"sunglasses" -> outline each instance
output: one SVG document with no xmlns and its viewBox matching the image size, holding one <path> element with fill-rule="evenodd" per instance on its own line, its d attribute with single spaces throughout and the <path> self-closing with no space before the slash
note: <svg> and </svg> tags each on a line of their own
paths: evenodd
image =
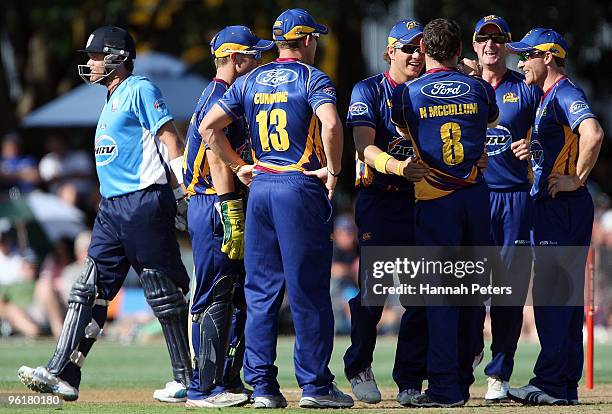
<svg viewBox="0 0 612 414">
<path fill-rule="evenodd" d="M 395 47 L 395 48 L 400 50 L 404 53 L 411 55 L 414 54 L 415 51 L 418 51 L 420 54 L 420 47 L 419 45 L 405 44 L 407 45 L 403 45 L 400 47 Z"/>
<path fill-rule="evenodd" d="M 255 60 L 260 60 L 262 56 L 262 52 L 259 50 L 235 50 L 225 49 L 227 50 L 223 50 L 223 52 L 228 53 L 236 53 L 248 55 L 252 55 Z"/>
<path fill-rule="evenodd" d="M 528 61 L 530 59 L 543 56 L 547 53 L 546 52 L 540 51 L 526 51 L 528 52 L 523 52 L 518 54 L 518 57 L 519 61 L 524 62 Z"/>
<path fill-rule="evenodd" d="M 493 43 L 499 44 L 503 44 L 508 42 L 508 36 L 504 34 L 498 33 L 494 33 L 496 34 L 479 34 L 475 35 L 474 40 L 478 43 L 484 43 L 488 41 L 488 40 L 492 40 Z"/>
</svg>

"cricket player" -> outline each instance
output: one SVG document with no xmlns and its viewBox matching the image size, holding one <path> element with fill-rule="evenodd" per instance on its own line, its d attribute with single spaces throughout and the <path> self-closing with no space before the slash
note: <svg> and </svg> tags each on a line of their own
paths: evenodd
<svg viewBox="0 0 612 414">
<path fill-rule="evenodd" d="M 579 404 L 578 383 L 581 377 L 583 363 L 582 330 L 584 313 L 582 306 L 563 306 L 559 303 L 551 303 L 558 306 L 542 306 L 539 300 L 552 297 L 566 284 L 565 275 L 578 284 L 577 292 L 583 292 L 584 272 L 594 217 L 594 205 L 585 184 L 598 156 L 604 135 L 583 91 L 567 78 L 565 71 L 568 47 L 563 37 L 552 29 L 537 28 L 528 32 L 520 42 L 505 44 L 510 51 L 519 54 L 519 67 L 524 71 L 527 84 L 539 86 L 544 93 L 535 117 L 530 146 L 534 180 L 531 195 L 535 197 L 534 210 L 533 240 L 536 247 L 533 286 L 535 322 L 541 346 L 541 350 L 534 368 L 534 376 L 527 385 L 520 388 L 510 388 L 507 395 L 515 401 L 533 405 Z M 571 252 L 559 246 L 574 246 Z"/>
<path fill-rule="evenodd" d="M 385 58 L 390 64 L 389 70 L 358 82 L 353 89 L 347 120 L 347 126 L 353 127 L 353 134 L 358 156 L 356 161 L 357 179 L 356 221 L 358 225 L 358 238 L 360 246 L 401 246 L 414 245 L 414 181 L 420 180 L 429 170 L 417 162 L 410 139 L 400 136 L 391 121 L 391 100 L 393 91 L 398 85 L 414 79 L 419 76 L 424 66 L 424 59 L 419 48 L 423 27 L 420 23 L 410 19 L 400 21 L 393 26 L 389 34 Z M 353 393 L 359 400 L 373 404 L 381 401 L 381 394 L 377 387 L 371 367 L 378 326 L 384 307 L 362 305 L 362 291 L 349 301 L 351 316 L 351 344 L 344 356 L 345 373 L 351 384 Z M 409 307 L 403 315 L 398 340 L 393 375 L 399 389 L 397 401 L 404 406 L 412 395 L 420 394 L 425 371 L 425 359 L 426 345 L 424 335 L 415 334 L 426 330 L 424 313 Z"/>
<path fill-rule="evenodd" d="M 244 26 L 228 26 L 216 34 L 211 41 L 211 52 L 215 59 L 216 75 L 201 94 L 187 132 L 184 181 L 189 197 L 188 220 L 195 265 L 195 283 L 192 290 L 191 306 L 192 322 L 192 347 L 194 352 L 195 368 L 188 392 L 187 407 L 223 407 L 245 404 L 248 400 L 240 376 L 244 352 L 244 326 L 246 317 L 243 288 L 244 284 L 243 244 L 244 228 L 243 200 L 246 196 L 247 189 L 207 146 L 198 131 L 202 120 L 207 112 L 223 95 L 235 80 L 256 67 L 263 51 L 271 49 L 275 43 L 255 37 L 250 29 Z M 248 140 L 248 129 L 242 116 L 227 127 L 226 135 L 234 151 L 246 160 L 250 160 L 250 146 Z"/>
<path fill-rule="evenodd" d="M 523 147 L 523 154 L 527 152 L 531 128 L 542 93 L 540 89 L 534 85 L 529 86 L 525 84 L 523 75 L 506 67 L 506 43 L 511 41 L 511 33 L 508 23 L 501 17 L 489 14 L 476 23 L 472 44 L 479 62 L 469 62 L 475 73 L 493 86 L 500 113 L 500 121 L 496 127 L 487 129 L 487 145 L 488 165 L 484 177 L 490 192 L 491 244 L 495 246 L 503 246 L 499 251 L 498 265 L 494 267 L 494 277 L 498 286 L 513 286 L 513 300 L 524 302 L 527 294 L 531 270 L 530 232 L 532 223 L 531 172 L 527 160 L 520 160 L 512 150 Z M 488 386 L 484 401 L 491 403 L 507 401 L 507 392 L 514 363 L 514 356 L 522 327 L 523 315 L 522 306 L 496 306 L 495 296 L 490 309 L 492 336 L 492 360 L 485 368 Z"/>
<path fill-rule="evenodd" d="M 329 78 L 313 66 L 319 35 L 328 33 L 327 27 L 317 23 L 306 10 L 291 9 L 282 13 L 273 24 L 273 36 L 279 51 L 279 58 L 250 72 L 238 79 L 205 117 L 200 128 L 200 133 L 220 159 L 237 173 L 243 182 L 250 184 L 245 233 L 245 251 L 247 320 L 245 329 L 246 345 L 244 372 L 245 381 L 254 387 L 253 398 L 255 408 L 283 408 L 288 404 L 280 391 L 275 366 L 278 311 L 286 288 L 292 313 L 296 337 L 294 358 L 297 381 L 302 390 L 301 407 L 321 408 L 353 406 L 352 398 L 338 390 L 328 367 L 333 345 L 333 317 L 330 295 L 332 212 L 330 201 L 341 169 L 342 127 L 336 109 L 336 91 Z M 249 167 L 232 149 L 222 129 L 243 115 L 249 124 L 255 163 Z"/>
<path fill-rule="evenodd" d="M 105 26 L 95 30 L 89 37 L 85 48 L 79 51 L 89 55 L 87 65 L 79 65 L 79 73 L 86 82 L 103 85 L 108 89 L 107 100 L 100 116 L 95 135 L 95 157 L 102 198 L 95 221 L 85 269 L 72 287 L 67 315 L 53 356 L 45 367 L 30 368 L 22 365 L 18 373 L 21 381 L 33 391 L 56 394 L 69 401 L 77 399 L 83 365 L 87 355 L 104 326 L 108 304 L 119 291 L 130 266 L 138 271 L 147 301 L 161 324 L 173 367 L 174 381 L 153 395 L 157 399 L 170 402 L 184 401 L 191 374 L 187 327 L 188 306 L 185 297 L 189 284 L 189 278 L 180 257 L 179 247 L 174 234 L 175 215 L 186 211 L 184 193 L 177 180 L 182 181 L 181 171 L 183 144 L 174 127 L 171 115 L 158 88 L 145 78 L 131 74 L 136 56 L 135 44 L 130 34 L 122 28 Z M 185 219 L 182 215 L 175 223 L 184 227 Z"/>
<path fill-rule="evenodd" d="M 429 168 L 429 174 L 415 184 L 415 240 L 417 245 L 432 246 L 481 246 L 489 244 L 489 194 L 481 172 L 477 165 L 485 148 L 487 127 L 496 125 L 499 115 L 493 88 L 481 79 L 465 75 L 457 70 L 457 60 L 461 52 L 461 32 L 456 22 L 446 19 L 434 19 L 425 26 L 420 50 L 425 54 L 426 73 L 412 82 L 398 86 L 393 93 L 392 120 L 404 136 L 412 138 L 416 157 Z M 464 405 L 469 397 L 469 386 L 473 381 L 473 366 L 475 349 L 482 340 L 482 307 L 429 306 L 425 308 L 428 330 L 427 368 L 428 390 L 411 398 L 410 405 L 420 407 L 447 407 Z"/>
</svg>

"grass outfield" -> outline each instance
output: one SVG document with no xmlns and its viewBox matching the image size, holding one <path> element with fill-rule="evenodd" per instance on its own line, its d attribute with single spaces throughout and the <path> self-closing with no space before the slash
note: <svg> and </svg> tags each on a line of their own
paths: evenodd
<svg viewBox="0 0 612 414">
<path fill-rule="evenodd" d="M 151 397 L 152 390 L 163 385 L 171 376 L 167 352 L 162 342 L 144 345 L 124 345 L 102 341 L 96 344 L 86 364 L 79 402 L 64 404 L 62 413 L 150 413 L 195 412 L 178 405 L 169 405 L 154 402 Z M 581 388 L 581 398 L 585 404 L 579 407 L 534 408 L 509 405 L 492 407 L 484 405 L 481 398 L 484 392 L 485 378 L 482 372 L 483 364 L 478 368 L 477 379 L 472 392 L 474 398 L 466 408 L 452 411 L 471 413 L 508 413 L 517 414 L 530 412 L 545 413 L 559 413 L 563 412 L 590 413 L 595 412 L 612 413 L 612 345 L 601 345 L 596 348 L 596 362 L 595 371 L 596 387 L 594 391 L 587 391 Z M 54 342 L 28 342 L 21 340 L 2 340 L 0 344 L 0 392 L 22 392 L 26 391 L 16 377 L 17 368 L 23 364 L 33 366 L 45 363 L 51 355 Z M 394 400 L 396 390 L 390 374 L 393 363 L 395 344 L 393 338 L 382 338 L 378 343 L 373 368 L 384 397 L 382 404 L 370 406 L 359 403 L 350 412 L 397 412 L 399 406 Z M 283 413 L 305 412 L 296 408 L 300 395 L 293 373 L 292 347 L 293 339 L 284 338 L 279 341 L 277 364 L 279 368 L 279 380 L 284 393 L 290 403 L 290 408 Z M 526 383 L 532 375 L 532 367 L 538 353 L 538 346 L 533 344 L 520 344 L 511 385 L 517 386 Z M 336 374 L 339 387 L 345 391 L 350 390 L 349 384 L 342 375 L 342 355 L 348 344 L 347 338 L 337 338 L 331 365 L 332 371 Z M 41 413 L 45 410 L 0 406 L 0 413 Z M 247 413 L 253 409 L 236 408 L 222 410 L 228 413 Z M 218 410 L 197 409 L 198 412 L 218 412 Z M 444 412 L 449 410 L 426 410 L 427 413 Z"/>
</svg>

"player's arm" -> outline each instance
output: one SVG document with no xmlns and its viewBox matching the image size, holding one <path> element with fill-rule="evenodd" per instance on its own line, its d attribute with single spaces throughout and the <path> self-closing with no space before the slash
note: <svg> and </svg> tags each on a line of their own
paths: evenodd
<svg viewBox="0 0 612 414">
<path fill-rule="evenodd" d="M 316 171 L 305 171 L 305 175 L 311 175 L 316 176 L 324 181 L 328 192 L 328 196 L 331 200 L 341 169 L 341 162 L 343 147 L 343 133 L 342 124 L 337 112 L 335 104 L 327 102 L 318 106 L 315 113 L 321 122 L 321 137 L 327 162 L 327 166 Z"/>
<path fill-rule="evenodd" d="M 183 164 L 184 142 L 179 135 L 173 122 L 169 121 L 160 127 L 157 133 L 157 137 L 167 146 L 172 173 L 170 176 L 170 184 L 173 189 L 173 191 L 177 205 L 177 211 L 175 219 L 175 226 L 179 231 L 187 231 L 187 210 L 188 206 L 186 196 L 186 192 L 183 180 L 182 168 Z"/>
<path fill-rule="evenodd" d="M 375 145 L 375 129 L 365 126 L 355 126 L 353 129 L 353 135 L 356 149 L 359 158 L 371 167 L 384 174 L 395 174 L 414 182 L 420 181 L 428 172 L 428 168 L 418 162 L 415 156 L 401 162 L 389 154 L 383 151 Z M 411 139 L 408 135 L 407 139 Z"/>
<path fill-rule="evenodd" d="M 233 149 L 223 130 L 234 120 L 216 103 L 208 112 L 202 121 L 199 128 L 199 132 L 203 139 L 217 156 L 220 161 L 238 175 L 239 179 L 248 186 L 252 178 L 251 172 L 253 167 L 244 167 L 247 165 Z"/>
<path fill-rule="evenodd" d="M 589 118 L 582 121 L 577 129 L 579 136 L 579 152 L 576 167 L 576 174 L 572 175 L 564 175 L 556 173 L 550 174 L 548 181 L 548 191 L 553 198 L 559 191 L 573 191 L 586 184 L 588 176 L 595 164 L 599 155 L 604 136 L 603 130 L 599 122 L 594 118 Z"/>
</svg>

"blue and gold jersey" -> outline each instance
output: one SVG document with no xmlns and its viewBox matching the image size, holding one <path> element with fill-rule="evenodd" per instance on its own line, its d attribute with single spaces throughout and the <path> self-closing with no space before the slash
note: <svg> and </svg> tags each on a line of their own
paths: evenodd
<svg viewBox="0 0 612 414">
<path fill-rule="evenodd" d="M 210 174 L 210 170 L 207 158 L 208 148 L 198 131 L 201 122 L 208 111 L 223 95 L 227 90 L 229 86 L 223 79 L 214 78 L 203 91 L 198 101 L 187 131 L 186 143 L 184 155 L 183 174 L 184 182 L 188 195 L 201 194 L 216 194 Z M 248 130 L 241 116 L 226 128 L 225 133 L 232 147 L 244 159 L 248 161 L 250 158 L 248 140 Z M 239 181 L 235 180 L 238 186 Z"/>
<path fill-rule="evenodd" d="M 327 165 L 320 133 L 320 123 L 314 112 L 321 105 L 327 103 L 336 104 L 336 92 L 331 80 L 320 70 L 294 59 L 278 59 L 275 61 L 261 66 L 238 79 L 217 103 L 234 120 L 244 115 L 249 127 L 256 166 L 255 173 L 278 173 L 293 171 L 315 170 Z"/>
<path fill-rule="evenodd" d="M 412 142 L 408 139 L 401 137 L 391 121 L 392 94 L 397 85 L 390 76 L 388 72 L 384 72 L 361 81 L 355 85 L 352 92 L 346 125 L 350 127 L 361 126 L 372 127 L 375 131 L 375 138 L 374 145 L 383 151 L 402 161 L 413 155 Z M 414 186 L 410 181 L 396 175 L 380 173 L 361 160 L 356 159 L 356 180 L 355 184 L 358 188 L 371 186 L 387 191 L 393 191 L 414 192 Z"/>
<path fill-rule="evenodd" d="M 482 181 L 482 176 L 476 164 L 485 150 L 487 125 L 497 119 L 499 113 L 493 88 L 486 82 L 481 79 L 465 75 L 455 69 L 447 68 L 437 68 L 428 71 L 422 76 L 411 82 L 398 86 L 393 93 L 392 122 L 412 137 L 415 153 L 430 169 L 430 173 L 422 180 L 415 184 L 415 193 L 417 200 L 430 200 L 445 196 L 460 188 Z"/>
<path fill-rule="evenodd" d="M 547 185 L 548 178 L 551 173 L 566 175 L 575 175 L 579 149 L 577 129 L 582 121 L 589 118 L 595 118 L 583 91 L 575 85 L 565 76 L 546 91 L 537 110 L 532 135 L 530 151 L 531 151 L 534 180 L 531 195 L 538 198 L 548 196 Z"/>
<path fill-rule="evenodd" d="M 541 89 L 536 86 L 528 86 L 524 81 L 524 76 L 509 69 L 499 84 L 494 86 L 497 104 L 500 110 L 500 120 L 496 127 L 487 129 L 487 144 L 488 166 L 484 174 L 485 180 L 489 188 L 495 190 L 530 189 L 532 179 L 529 162 L 519 160 L 514 154 L 511 148 L 512 142 L 530 137 L 533 120 L 542 95 Z"/>
</svg>

